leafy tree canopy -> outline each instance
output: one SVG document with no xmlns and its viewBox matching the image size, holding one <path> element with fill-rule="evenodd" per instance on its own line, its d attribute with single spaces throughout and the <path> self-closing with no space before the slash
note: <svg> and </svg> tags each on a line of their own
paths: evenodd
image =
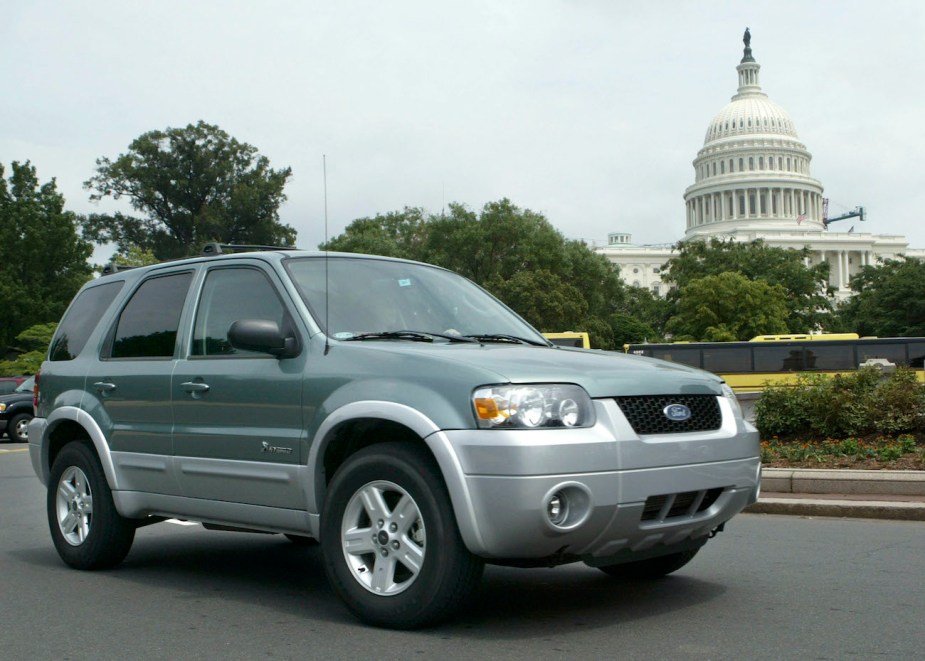
<svg viewBox="0 0 925 661">
<path fill-rule="evenodd" d="M 9 179 L 4 178 L 4 168 L 0 164 L 0 226 L 3 230 L 0 242 L 0 301 L 4 302 L 0 316 L 0 355 L 24 329 L 36 324 L 57 322 L 79 287 L 92 276 L 92 270 L 87 261 L 92 253 L 92 245 L 80 238 L 77 232 L 77 215 L 64 209 L 65 200 L 57 190 L 55 180 L 41 184 L 31 163 L 12 162 Z"/>
<path fill-rule="evenodd" d="M 295 229 L 279 221 L 278 208 L 285 199 L 283 189 L 291 174 L 291 168 L 273 170 L 265 156 L 259 155 L 255 147 L 238 141 L 216 126 L 200 121 L 194 125 L 145 133 L 130 143 L 128 151 L 112 160 L 105 157 L 96 160 L 96 174 L 83 184 L 91 193 L 91 200 L 126 198 L 139 216 L 120 213 L 90 215 L 84 222 L 84 236 L 99 243 L 114 242 L 123 255 L 134 245 L 162 260 L 196 253 L 206 242 L 279 245 L 293 245 L 296 237 Z"/>
<path fill-rule="evenodd" d="M 678 254 L 665 265 L 662 272 L 662 280 L 677 285 L 667 298 L 676 303 L 684 287 L 699 279 L 728 272 L 738 273 L 750 280 L 760 280 L 782 287 L 784 294 L 784 302 L 788 311 L 785 332 L 803 333 L 828 324 L 830 319 L 831 299 L 822 289 L 828 278 L 829 268 L 826 262 L 809 267 L 805 265 L 812 253 L 808 247 L 796 250 L 769 246 L 761 240 L 745 243 L 713 238 L 709 241 L 684 241 L 677 246 Z M 777 332 L 766 328 L 760 334 Z"/>
<path fill-rule="evenodd" d="M 681 288 L 677 303 L 677 314 L 668 321 L 667 329 L 674 334 L 676 340 L 723 341 L 746 340 L 760 334 L 787 333 L 788 311 L 786 303 L 787 293 L 781 285 L 772 285 L 762 280 L 751 280 L 739 273 L 726 272 L 716 275 L 709 275 L 692 281 Z"/>
<path fill-rule="evenodd" d="M 582 242 L 566 240 L 542 214 L 518 207 L 507 199 L 488 203 L 478 212 L 459 204 L 450 204 L 448 214 L 427 214 L 421 209 L 413 208 L 353 221 L 344 232 L 321 247 L 333 250 L 381 254 L 425 261 L 454 270 L 486 288 L 543 331 L 589 330 L 595 347 L 614 348 L 613 333 L 608 319 L 623 299 L 625 290 L 617 269 L 605 257 L 595 254 Z"/>
<path fill-rule="evenodd" d="M 864 266 L 851 280 L 851 288 L 856 294 L 839 307 L 840 330 L 853 331 L 863 335 L 873 335 L 882 337 L 925 336 L 925 262 L 915 259 L 887 259 L 881 264 Z"/>
<path fill-rule="evenodd" d="M 23 352 L 11 360 L 0 360 L 0 374 L 7 375 L 28 375 L 35 374 L 39 370 L 57 326 L 57 321 L 44 324 L 40 324 L 27 328 L 16 336 L 15 340 L 16 348 Z"/>
</svg>

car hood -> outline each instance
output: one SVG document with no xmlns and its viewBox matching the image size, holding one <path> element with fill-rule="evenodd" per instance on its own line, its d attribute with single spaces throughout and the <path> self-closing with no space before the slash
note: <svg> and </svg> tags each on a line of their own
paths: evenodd
<svg viewBox="0 0 925 661">
<path fill-rule="evenodd" d="M 4 395 L 0 395 L 0 402 L 8 405 L 25 401 L 32 401 L 33 397 L 33 393 L 30 392 L 26 393 L 11 393 Z"/>
<path fill-rule="evenodd" d="M 557 347 L 552 348 L 521 345 L 497 344 L 424 343 L 389 340 L 339 343 L 361 360 L 377 362 L 375 354 L 389 354 L 391 358 L 401 358 L 402 370 L 421 371 L 445 370 L 446 378 L 471 380 L 471 387 L 496 383 L 573 383 L 581 386 L 593 397 L 610 397 L 620 395 L 684 394 L 722 394 L 720 378 L 707 372 L 675 363 L 622 353 Z"/>
</svg>

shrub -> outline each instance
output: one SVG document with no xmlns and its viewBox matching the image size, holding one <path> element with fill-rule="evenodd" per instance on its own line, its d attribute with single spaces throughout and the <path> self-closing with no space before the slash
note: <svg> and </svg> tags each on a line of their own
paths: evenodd
<svg viewBox="0 0 925 661">
<path fill-rule="evenodd" d="M 780 436 L 846 437 L 861 436 L 874 433 L 895 434 L 914 431 L 921 427 L 925 396 L 912 370 L 900 369 L 888 376 L 883 376 L 876 368 L 862 368 L 855 373 L 830 377 L 822 375 L 799 375 L 796 386 L 770 386 L 765 389 L 755 408 L 757 426 L 763 437 Z"/>
</svg>

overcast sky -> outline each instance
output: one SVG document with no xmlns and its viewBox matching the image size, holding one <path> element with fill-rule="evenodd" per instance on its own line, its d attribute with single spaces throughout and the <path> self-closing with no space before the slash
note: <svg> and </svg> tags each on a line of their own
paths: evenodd
<svg viewBox="0 0 925 661">
<path fill-rule="evenodd" d="M 318 2 L 195 0 L 60 2 L 0 0 L 0 163 L 31 160 L 43 182 L 55 177 L 69 209 L 82 213 L 117 209 L 113 202 L 91 203 L 81 184 L 93 174 L 95 159 L 124 153 L 132 140 L 147 131 L 205 121 L 256 147 L 277 168 L 293 168 L 280 218 L 297 229 L 299 247 L 314 249 L 324 238 L 323 154 L 327 159 L 329 230 L 333 237 L 353 219 L 415 206 L 435 212 L 454 200 L 475 209 L 503 197 L 544 215 L 566 236 L 604 243 L 609 231 L 627 231 L 638 244 L 672 243 L 682 237 L 685 224 L 683 192 L 695 180 L 692 164 L 711 118 L 735 95 L 744 28 L 750 27 L 763 90 L 789 112 L 812 157 L 811 174 L 823 183 L 832 216 L 860 205 L 868 207 L 868 223 L 840 222 L 832 230 L 905 235 L 914 248 L 925 248 L 925 84 L 925 1 L 658 2 L 521 0 Z"/>
</svg>

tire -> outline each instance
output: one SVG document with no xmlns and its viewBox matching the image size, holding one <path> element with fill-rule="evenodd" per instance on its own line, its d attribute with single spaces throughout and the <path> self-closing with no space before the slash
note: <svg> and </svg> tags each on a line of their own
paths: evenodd
<svg viewBox="0 0 925 661">
<path fill-rule="evenodd" d="M 51 535 L 57 551 L 64 562 L 77 569 L 101 569 L 113 567 L 121 562 L 130 550 L 135 534 L 134 522 L 119 515 L 115 508 L 112 495 L 97 455 L 87 444 L 76 441 L 65 446 L 54 461 L 48 485 L 47 500 L 47 513 Z"/>
<path fill-rule="evenodd" d="M 32 420 L 33 416 L 27 413 L 22 413 L 14 416 L 10 419 L 8 429 L 8 434 L 12 442 L 20 443 L 24 443 L 28 441 L 28 423 Z"/>
<path fill-rule="evenodd" d="M 623 579 L 655 579 L 663 577 L 680 569 L 691 561 L 697 555 L 698 549 L 689 550 L 639 561 L 599 567 L 601 571 L 613 577 Z"/>
<path fill-rule="evenodd" d="M 476 591 L 485 563 L 466 549 L 459 532 L 447 489 L 435 461 L 425 447 L 409 443 L 385 443 L 369 447 L 350 457 L 336 473 L 330 485 L 321 520 L 321 543 L 326 574 L 338 595 L 357 618 L 369 624 L 396 629 L 412 629 L 432 625 L 447 619 L 463 607 Z"/>
</svg>

